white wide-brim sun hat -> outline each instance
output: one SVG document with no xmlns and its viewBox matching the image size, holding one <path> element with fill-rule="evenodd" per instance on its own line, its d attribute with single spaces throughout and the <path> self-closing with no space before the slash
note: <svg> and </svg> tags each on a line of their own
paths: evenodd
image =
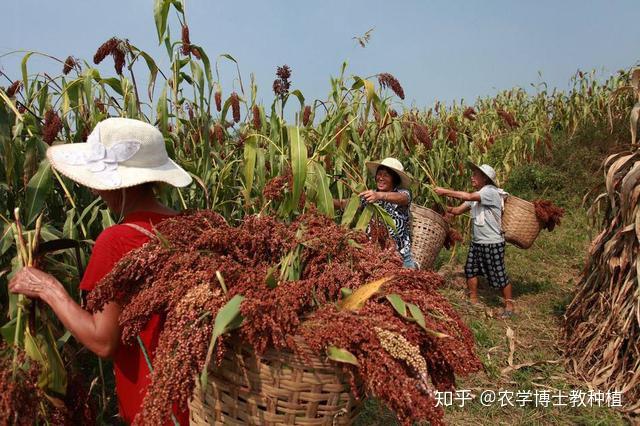
<svg viewBox="0 0 640 426">
<path fill-rule="evenodd" d="M 408 174 L 404 170 L 403 166 L 401 162 L 395 158 L 387 157 L 381 161 L 371 162 L 365 162 L 366 166 L 369 172 L 375 177 L 378 167 L 384 166 L 392 170 L 397 173 L 401 180 L 400 188 L 408 189 L 413 182 L 413 178 Z"/>
<path fill-rule="evenodd" d="M 111 190 L 125 188 L 149 182 L 165 182 L 176 187 L 184 187 L 192 182 L 191 176 L 168 157 L 162 133 L 153 125 L 137 120 L 125 118 L 109 118 L 98 123 L 87 139 L 87 143 L 71 143 L 54 145 L 48 148 L 47 157 L 53 168 L 80 184 L 98 190 Z"/>
</svg>

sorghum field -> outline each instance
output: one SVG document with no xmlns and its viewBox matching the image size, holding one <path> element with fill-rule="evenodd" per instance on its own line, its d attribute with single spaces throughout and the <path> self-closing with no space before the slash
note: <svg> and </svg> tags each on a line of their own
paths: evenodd
<svg viewBox="0 0 640 426">
<path fill-rule="evenodd" d="M 90 191 L 52 170 L 44 154 L 51 144 L 84 142 L 96 123 L 108 117 L 130 117 L 152 123 L 161 130 L 170 156 L 193 176 L 194 184 L 183 189 L 159 187 L 159 197 L 171 207 L 189 212 L 157 228 L 162 238 L 127 258 L 84 302 L 92 311 L 114 299 L 123 305 L 123 341 L 135 343 L 138 332 L 152 313 L 164 311 L 169 317 L 155 360 L 153 390 L 145 401 L 145 422 L 168 421 L 171 403 L 187 403 L 207 363 L 221 361 L 233 334 L 261 353 L 272 347 L 296 351 L 293 335 L 301 336 L 315 352 L 327 355 L 366 390 L 358 424 L 408 424 L 422 420 L 455 424 L 624 424 L 638 419 L 640 390 L 638 252 L 640 233 L 636 90 L 631 69 L 621 70 L 602 82 L 591 71 L 576 71 L 568 91 L 508 89 L 469 104 L 405 106 L 403 84 L 384 68 L 373 76 L 351 75 L 346 63 L 336 69 L 325 99 L 311 100 L 295 87 L 296 71 L 284 64 L 275 70 L 272 87 L 258 88 L 254 81 L 243 81 L 240 66 L 232 55 L 209 56 L 190 29 L 180 1 L 159 1 L 154 15 L 159 42 L 165 45 L 170 67 L 163 69 L 131 40 L 112 38 L 97 46 L 94 58 L 52 58 L 61 67 L 58 76 L 43 75 L 29 63 L 36 53 L 23 53 L 21 76 L 0 89 L 0 282 L 0 424 L 112 424 L 117 422 L 111 365 L 82 348 L 43 304 L 8 293 L 6 283 L 21 266 L 34 265 L 54 274 L 79 301 L 78 283 L 98 233 L 119 221 Z M 494 165 L 505 190 L 524 199 L 548 199 L 566 211 L 560 225 L 552 232 L 543 231 L 531 250 L 507 248 L 506 260 L 515 292 L 516 317 L 499 320 L 500 297 L 481 284 L 481 306 L 467 303 L 463 271 L 470 224 L 466 215 L 451 224 L 465 239 L 440 253 L 433 271 L 402 271 L 381 225 L 390 219 L 374 205 L 359 210 L 359 193 L 369 185 L 365 162 L 388 157 L 398 158 L 416 181 L 413 202 L 442 213 L 446 202 L 433 192 L 435 186 L 471 189 L 467 161 Z M 484 390 L 565 392 L 597 390 L 622 391 L 621 407 L 595 406 L 483 406 L 476 397 Z M 469 390 L 475 398 L 461 406 L 435 407 L 435 391 Z M 219 83 L 218 62 L 237 64 L 239 89 L 233 92 Z M 272 105 L 257 103 L 259 90 L 275 92 Z M 178 13 L 182 27 L 168 31 L 168 13 Z M 227 308 L 228 323 L 220 330 L 216 314 Z M 334 209 L 333 198 L 349 199 L 344 212 Z M 292 119 L 284 119 L 287 103 L 299 110 Z M 103 75 L 94 66 L 106 62 L 114 67 Z M 376 222 L 369 240 L 363 232 L 372 219 Z M 389 275 L 395 280 L 373 298 Z M 128 282 L 140 283 L 134 292 Z"/>
</svg>

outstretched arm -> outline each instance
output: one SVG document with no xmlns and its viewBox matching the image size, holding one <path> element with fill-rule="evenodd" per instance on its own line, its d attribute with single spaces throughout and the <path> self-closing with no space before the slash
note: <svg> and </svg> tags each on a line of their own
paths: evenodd
<svg viewBox="0 0 640 426">
<path fill-rule="evenodd" d="M 409 196 L 404 192 L 398 192 L 394 191 L 390 192 L 384 192 L 378 191 L 368 190 L 358 194 L 368 203 L 372 203 L 379 200 L 388 202 L 402 206 L 408 205 L 409 201 Z"/>
<path fill-rule="evenodd" d="M 32 267 L 26 267 L 16 273 L 9 284 L 9 291 L 35 298 L 39 298 L 49 305 L 60 320 L 77 340 L 97 355 L 103 358 L 112 357 L 119 343 L 120 335 L 120 328 L 118 322 L 121 308 L 117 303 L 113 302 L 106 304 L 103 310 L 92 314 L 85 310 L 72 299 L 58 280 L 51 275 Z"/>
<path fill-rule="evenodd" d="M 471 193 L 463 191 L 456 191 L 440 187 L 436 187 L 434 190 L 438 195 L 443 196 L 459 199 L 463 201 L 481 201 L 480 193 L 476 192 Z"/>
<path fill-rule="evenodd" d="M 470 206 L 467 204 L 461 204 L 460 206 L 454 207 L 447 206 L 446 209 L 447 213 L 451 214 L 456 216 L 464 213 L 470 210 Z"/>
</svg>

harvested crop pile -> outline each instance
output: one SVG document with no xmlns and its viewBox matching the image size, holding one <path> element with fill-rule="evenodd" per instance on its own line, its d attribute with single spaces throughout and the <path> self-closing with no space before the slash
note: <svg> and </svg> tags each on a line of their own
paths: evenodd
<svg viewBox="0 0 640 426">
<path fill-rule="evenodd" d="M 137 335 L 153 314 L 161 314 L 165 321 L 153 363 L 154 372 L 151 387 L 144 401 L 142 415 L 145 424 L 160 423 L 168 419 L 172 402 L 185 406 L 192 395 L 196 378 L 204 366 L 217 312 L 236 295 L 244 296 L 240 309 L 243 320 L 242 326 L 233 332 L 260 354 L 271 348 L 297 351 L 293 336 L 301 336 L 312 349 L 323 355 L 331 345 L 350 351 L 359 365 L 341 364 L 352 376 L 361 379 L 367 393 L 381 399 L 396 412 L 404 425 L 423 418 L 436 425 L 442 422 L 443 410 L 435 407 L 434 389 L 452 389 L 456 374 L 476 371 L 482 366 L 475 354 L 472 334 L 437 290 L 443 279 L 433 272 L 402 270 L 402 262 L 388 238 L 382 247 L 363 233 L 342 228 L 326 217 L 313 213 L 304 214 L 291 224 L 285 224 L 269 216 L 250 216 L 239 227 L 229 227 L 217 213 L 199 211 L 163 221 L 157 228 L 160 237 L 127 255 L 90 293 L 88 309 L 97 310 L 114 299 L 124 307 L 121 316 L 122 342 L 135 345 Z M 382 286 L 354 307 L 346 302 L 362 292 L 355 291 L 344 300 L 343 295 L 376 281 Z M 218 362 L 228 349 L 229 336 L 222 335 L 218 340 L 213 359 Z"/>
<path fill-rule="evenodd" d="M 555 226 L 559 225 L 562 218 L 565 210 L 555 205 L 551 201 L 539 199 L 533 201 L 536 216 L 541 223 L 543 224 L 543 228 L 549 231 L 554 231 Z"/>
</svg>

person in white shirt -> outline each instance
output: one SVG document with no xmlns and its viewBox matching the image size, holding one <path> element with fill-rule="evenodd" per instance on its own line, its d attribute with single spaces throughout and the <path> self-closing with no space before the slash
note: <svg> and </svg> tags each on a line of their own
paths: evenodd
<svg viewBox="0 0 640 426">
<path fill-rule="evenodd" d="M 484 164 L 480 166 L 469 163 L 473 171 L 471 179 L 474 192 L 457 191 L 436 186 L 435 191 L 438 195 L 459 199 L 464 202 L 456 207 L 447 207 L 447 213 L 453 215 L 459 215 L 471 210 L 472 224 L 472 238 L 465 268 L 465 272 L 471 303 L 478 304 L 478 276 L 484 276 L 491 287 L 502 291 L 505 307 L 502 317 L 507 318 L 513 315 L 512 287 L 509 282 L 504 263 L 505 241 L 501 225 L 503 201 L 507 194 L 496 185 L 496 172 L 491 166 Z"/>
</svg>

